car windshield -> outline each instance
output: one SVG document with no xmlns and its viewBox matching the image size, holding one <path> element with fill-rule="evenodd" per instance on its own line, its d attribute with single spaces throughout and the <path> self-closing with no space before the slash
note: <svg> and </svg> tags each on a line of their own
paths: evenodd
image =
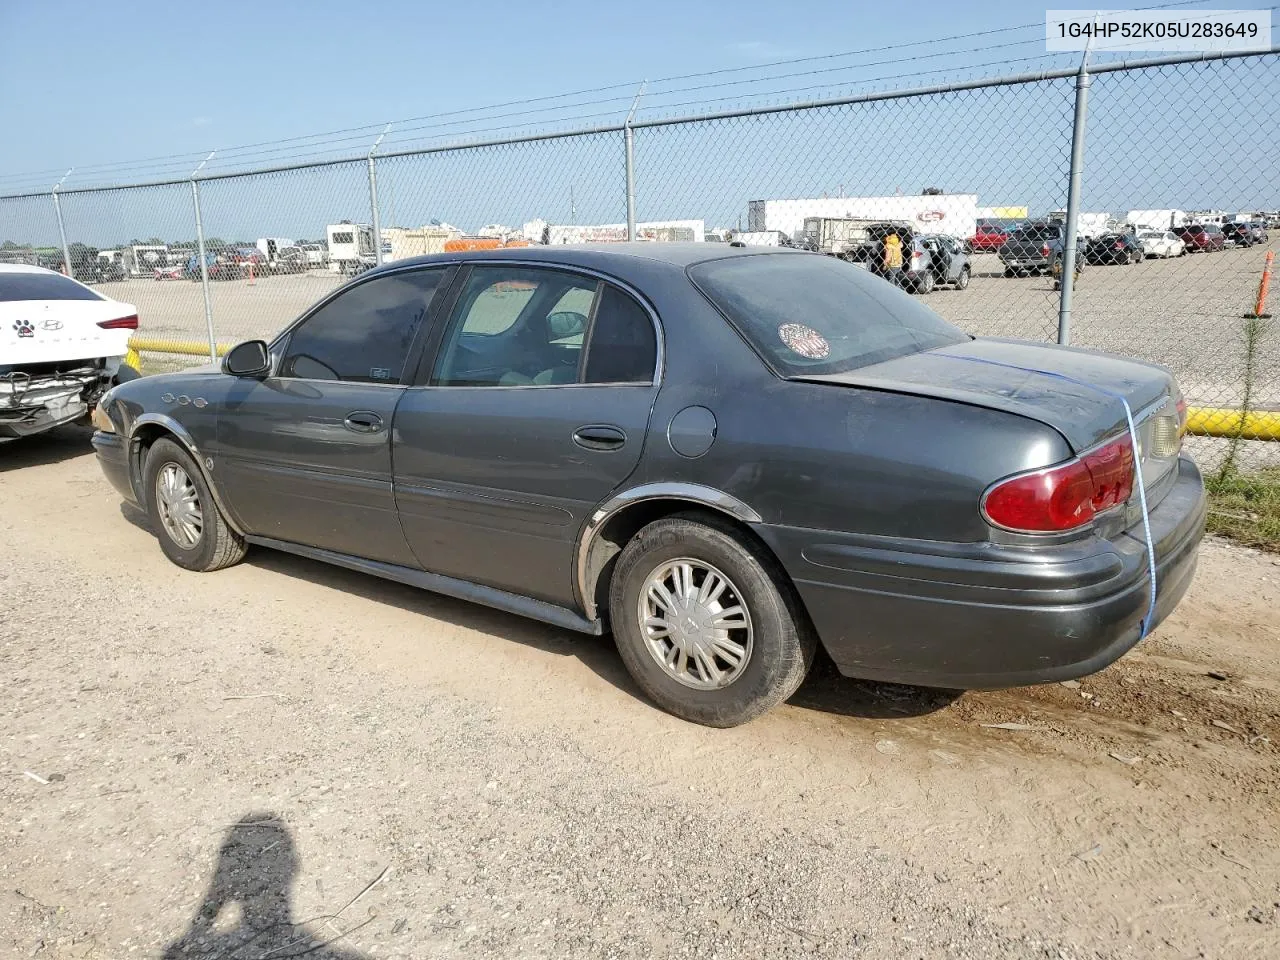
<svg viewBox="0 0 1280 960">
<path fill-rule="evenodd" d="M 689 277 L 781 377 L 796 377 L 839 373 L 925 350 L 968 341 L 968 336 L 902 291 L 850 263 L 824 255 L 767 254 L 706 261 L 688 268 Z"/>
<path fill-rule="evenodd" d="M 12 272 L 0 272 L 0 302 L 66 300 L 92 301 L 105 299 L 92 290 L 60 274 L 18 271 Z"/>
</svg>

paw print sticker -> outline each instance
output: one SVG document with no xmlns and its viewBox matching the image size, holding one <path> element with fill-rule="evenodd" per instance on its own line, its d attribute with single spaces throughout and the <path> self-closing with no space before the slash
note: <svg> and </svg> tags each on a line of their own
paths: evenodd
<svg viewBox="0 0 1280 960">
<path fill-rule="evenodd" d="M 18 337 L 23 338 L 30 338 L 34 336 L 34 326 L 30 320 L 21 319 L 12 324 L 17 333 Z"/>
</svg>

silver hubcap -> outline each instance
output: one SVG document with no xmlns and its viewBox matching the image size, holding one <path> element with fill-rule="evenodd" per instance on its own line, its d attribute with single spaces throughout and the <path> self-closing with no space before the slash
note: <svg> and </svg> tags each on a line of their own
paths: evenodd
<svg viewBox="0 0 1280 960">
<path fill-rule="evenodd" d="M 697 689 L 710 690 L 726 687 L 740 676 L 751 658 L 753 631 L 749 613 L 736 586 L 720 570 L 701 561 L 682 558 L 665 562 L 654 570 L 645 581 L 638 603 L 638 619 L 648 651 L 665 672 L 680 683 Z"/>
<path fill-rule="evenodd" d="M 187 550 L 199 544 L 203 528 L 203 517 L 198 493 L 187 472 L 177 463 L 166 463 L 156 476 L 156 502 L 160 520 L 167 535 L 178 545 Z"/>
</svg>

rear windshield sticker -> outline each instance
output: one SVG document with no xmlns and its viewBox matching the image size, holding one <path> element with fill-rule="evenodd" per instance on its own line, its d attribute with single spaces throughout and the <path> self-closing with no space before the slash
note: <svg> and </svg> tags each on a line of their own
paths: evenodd
<svg viewBox="0 0 1280 960">
<path fill-rule="evenodd" d="M 816 360 L 826 359 L 830 354 L 830 346 L 827 340 L 817 331 L 803 324 L 787 323 L 781 325 L 778 329 L 779 338 L 785 346 L 798 355 L 807 359 Z"/>
</svg>

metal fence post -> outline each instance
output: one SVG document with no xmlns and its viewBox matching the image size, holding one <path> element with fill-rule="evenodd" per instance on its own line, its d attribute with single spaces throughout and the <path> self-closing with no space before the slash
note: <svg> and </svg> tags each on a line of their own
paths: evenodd
<svg viewBox="0 0 1280 960">
<path fill-rule="evenodd" d="M 377 187 L 377 180 L 375 154 L 380 144 L 391 128 L 389 123 L 375 141 L 367 157 L 368 174 L 371 214 L 371 223 L 375 252 L 375 261 L 376 265 L 382 265 L 383 261 L 380 214 Z"/>
<path fill-rule="evenodd" d="M 64 269 L 67 276 L 74 277 L 73 267 L 69 252 L 69 248 L 60 204 L 59 191 L 62 184 L 72 171 L 68 171 L 53 187 L 52 194 L 64 258 Z"/>
<path fill-rule="evenodd" d="M 198 181 L 196 176 L 206 163 L 214 156 L 212 152 L 192 173 L 190 182 L 192 191 L 198 253 L 210 356 L 211 361 L 216 363 L 218 358 L 214 329 L 204 234 L 203 229 Z"/>
<path fill-rule="evenodd" d="M 1066 217 L 1066 228 L 1061 259 L 1061 284 L 1057 343 L 1064 345 L 1069 344 L 1071 335 L 1071 316 L 1077 249 L 1078 223 L 1084 159 L 1084 144 L 1088 94 L 1092 79 L 1088 69 L 1090 39 L 1083 54 L 1076 79 L 1074 115 Z"/>
<path fill-rule="evenodd" d="M 634 133 L 632 122 L 647 81 L 643 81 L 638 91 L 624 123 L 624 147 L 627 237 L 628 241 L 634 241 L 636 237 L 635 186 L 634 171 Z"/>
</svg>

